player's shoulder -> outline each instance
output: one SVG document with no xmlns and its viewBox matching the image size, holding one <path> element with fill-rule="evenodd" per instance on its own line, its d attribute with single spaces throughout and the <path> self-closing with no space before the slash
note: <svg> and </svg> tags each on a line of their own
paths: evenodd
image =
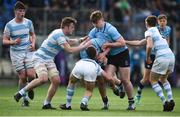
<svg viewBox="0 0 180 117">
<path fill-rule="evenodd" d="M 165 30 L 171 30 L 171 27 L 169 26 L 164 27 L 167 29 Z"/>
<path fill-rule="evenodd" d="M 115 29 L 117 28 L 110 23 L 108 22 L 104 22 L 106 23 L 106 30 L 108 30 L 108 31 L 115 28 Z"/>
<path fill-rule="evenodd" d="M 6 25 L 10 25 L 15 23 L 15 19 L 14 18 L 12 19 L 8 22 L 7 21 Z"/>
</svg>

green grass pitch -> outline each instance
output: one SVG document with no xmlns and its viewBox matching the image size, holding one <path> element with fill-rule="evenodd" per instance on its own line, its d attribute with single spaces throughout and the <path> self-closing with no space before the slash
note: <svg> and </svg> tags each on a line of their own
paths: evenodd
<svg viewBox="0 0 180 117">
<path fill-rule="evenodd" d="M 110 106 L 108 111 L 104 111 L 100 110 L 102 107 L 102 101 L 97 88 L 94 89 L 93 95 L 88 105 L 90 111 L 86 112 L 81 111 L 79 107 L 80 102 L 83 95 L 84 89 L 80 87 L 76 87 L 75 94 L 72 101 L 72 110 L 70 111 L 61 110 L 58 105 L 66 102 L 66 87 L 59 87 L 58 91 L 57 92 L 52 101 L 52 105 L 58 109 L 56 110 L 42 110 L 42 105 L 45 98 L 48 87 L 45 85 L 46 86 L 42 86 L 35 89 L 35 99 L 32 101 L 30 101 L 30 107 L 22 107 L 21 104 L 21 100 L 18 104 L 13 98 L 14 93 L 16 92 L 18 88 L 16 87 L 0 87 L 0 116 L 180 116 L 180 89 L 176 88 L 173 88 L 174 99 L 176 103 L 176 104 L 175 108 L 173 112 L 162 112 L 162 104 L 160 100 L 152 90 L 151 88 L 144 88 L 143 93 L 142 102 L 140 106 L 136 106 L 136 110 L 134 111 L 127 111 L 126 109 L 128 104 L 127 103 L 127 96 L 123 99 L 121 99 L 113 94 L 111 90 L 108 87 L 107 92 Z M 136 90 L 135 88 L 134 93 Z"/>
</svg>

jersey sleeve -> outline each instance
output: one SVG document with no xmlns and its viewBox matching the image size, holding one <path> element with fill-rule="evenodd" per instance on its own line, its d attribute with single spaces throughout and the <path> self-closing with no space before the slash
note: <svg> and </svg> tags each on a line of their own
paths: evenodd
<svg viewBox="0 0 180 117">
<path fill-rule="evenodd" d="M 152 33 L 150 31 L 146 31 L 145 34 L 145 39 L 148 37 L 152 37 Z"/>
<path fill-rule="evenodd" d="M 31 20 L 30 19 L 28 23 L 30 30 L 30 32 L 34 32 L 34 28 L 33 24 Z"/>
<path fill-rule="evenodd" d="M 10 37 L 10 25 L 8 24 L 6 24 L 4 30 L 4 32 L 3 32 L 5 36 Z"/>
<path fill-rule="evenodd" d="M 109 28 L 108 31 L 109 34 L 114 41 L 115 41 L 122 37 L 122 35 L 118 32 L 116 28 L 112 26 L 112 27 Z"/>
<path fill-rule="evenodd" d="M 57 41 L 58 45 L 63 45 L 61 44 L 67 43 L 66 39 L 67 38 L 62 36 L 58 38 Z"/>
<path fill-rule="evenodd" d="M 89 32 L 88 36 L 90 39 L 95 38 L 95 28 L 94 28 Z"/>
</svg>

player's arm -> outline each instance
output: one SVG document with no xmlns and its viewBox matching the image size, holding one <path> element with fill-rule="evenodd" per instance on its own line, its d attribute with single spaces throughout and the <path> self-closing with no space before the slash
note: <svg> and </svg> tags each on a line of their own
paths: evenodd
<svg viewBox="0 0 180 117">
<path fill-rule="evenodd" d="M 87 47 L 88 45 L 82 42 L 79 46 L 73 47 L 72 47 L 67 43 L 62 44 L 61 47 L 63 47 L 65 51 L 70 52 L 70 53 L 77 52 Z"/>
<path fill-rule="evenodd" d="M 11 40 L 10 37 L 9 37 L 4 34 L 3 37 L 3 45 L 13 45 L 20 44 L 21 40 L 22 39 L 18 38 L 15 40 Z"/>
<path fill-rule="evenodd" d="M 33 52 L 35 49 L 36 37 L 35 33 L 34 32 L 30 32 L 30 38 L 31 46 L 30 48 Z"/>
<path fill-rule="evenodd" d="M 112 48 L 125 46 L 126 43 L 125 42 L 124 38 L 121 36 L 120 38 L 115 41 L 117 42 L 110 42 L 112 43 L 108 42 L 103 45 L 103 49 L 110 48 L 114 47 Z"/>
<path fill-rule="evenodd" d="M 146 50 L 146 56 L 147 54 L 146 59 L 149 64 L 150 62 L 151 64 L 151 60 L 150 56 L 153 45 L 152 37 L 148 36 L 147 38 L 146 36 L 147 41 Z"/>
<path fill-rule="evenodd" d="M 169 46 L 170 46 L 170 37 L 169 37 L 166 39 Z"/>
<path fill-rule="evenodd" d="M 76 45 L 86 40 L 88 41 L 88 39 L 89 41 L 88 36 L 87 36 L 77 39 L 69 39 L 68 42 L 70 45 Z"/>
<path fill-rule="evenodd" d="M 146 45 L 146 39 L 144 39 L 140 40 L 128 41 L 126 39 L 125 43 L 132 46 L 139 46 Z"/>
<path fill-rule="evenodd" d="M 100 62 L 104 61 L 104 59 L 109 52 L 110 50 L 110 48 L 107 48 L 102 51 L 104 52 L 99 53 L 97 58 Z"/>
</svg>

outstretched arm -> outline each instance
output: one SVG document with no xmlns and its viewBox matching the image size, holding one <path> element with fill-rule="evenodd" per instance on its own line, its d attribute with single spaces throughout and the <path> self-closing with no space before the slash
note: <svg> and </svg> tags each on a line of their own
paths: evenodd
<svg viewBox="0 0 180 117">
<path fill-rule="evenodd" d="M 84 41 L 88 41 L 89 40 L 88 36 L 83 37 L 78 39 L 69 39 L 68 42 L 70 45 L 76 45 Z"/>
<path fill-rule="evenodd" d="M 125 41 L 126 44 L 133 46 L 139 46 L 146 45 L 147 41 L 146 43 L 146 39 L 141 39 L 143 40 L 139 40 L 129 41 Z"/>
</svg>

